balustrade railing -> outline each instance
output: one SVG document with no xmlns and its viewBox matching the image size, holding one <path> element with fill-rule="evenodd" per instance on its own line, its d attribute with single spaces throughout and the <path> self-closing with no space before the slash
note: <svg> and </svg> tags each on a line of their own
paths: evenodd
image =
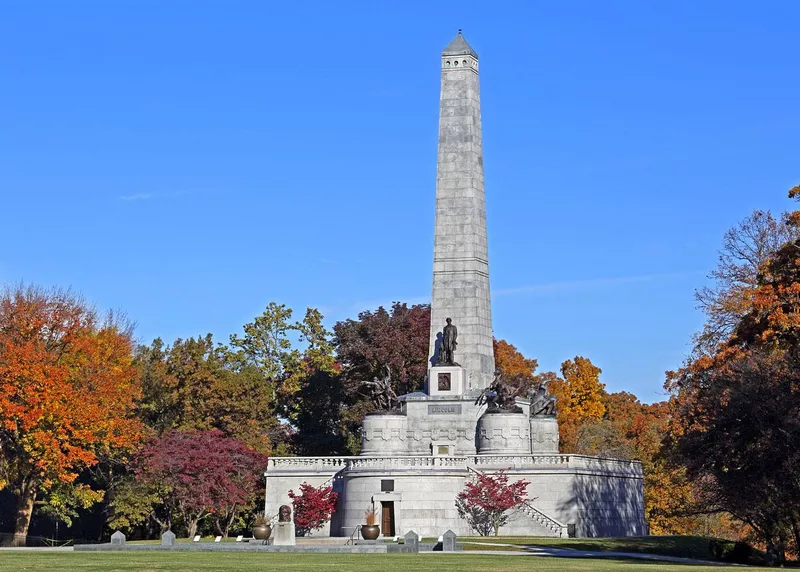
<svg viewBox="0 0 800 572">
<path fill-rule="evenodd" d="M 641 473 L 641 462 L 635 461 L 591 457 L 583 455 L 535 454 L 531 455 L 480 455 L 458 456 L 434 456 L 430 455 L 377 457 L 373 456 L 321 457 L 273 457 L 269 459 L 268 471 L 299 471 L 308 470 L 318 472 L 325 471 L 338 472 L 343 469 L 354 470 L 373 469 L 384 470 L 418 468 L 459 468 L 465 470 L 469 467 L 475 467 L 482 470 L 505 468 L 519 469 L 532 468 L 570 468 L 590 470 L 611 470 L 629 473 Z"/>
<path fill-rule="evenodd" d="M 268 463 L 269 469 L 299 469 L 303 468 L 314 469 L 330 469 L 336 471 L 346 467 L 347 461 L 354 457 L 270 457 Z"/>
</svg>

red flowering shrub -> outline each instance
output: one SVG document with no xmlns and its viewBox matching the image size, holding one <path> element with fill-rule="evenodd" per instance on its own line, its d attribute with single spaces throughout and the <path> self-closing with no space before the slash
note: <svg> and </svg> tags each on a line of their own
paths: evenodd
<svg viewBox="0 0 800 572">
<path fill-rule="evenodd" d="M 508 519 L 507 511 L 517 507 L 525 502 L 528 481 L 522 480 L 509 484 L 509 477 L 505 474 L 503 469 L 493 475 L 479 474 L 476 481 L 466 483 L 465 488 L 457 497 L 456 506 L 461 517 L 465 519 L 474 530 L 483 536 L 488 536 L 492 531 L 496 537 L 500 527 L 504 525 Z"/>
<path fill-rule="evenodd" d="M 304 481 L 300 486 L 299 495 L 290 490 L 287 495 L 291 498 L 294 511 L 294 519 L 297 535 L 304 536 L 312 531 L 320 528 L 330 520 L 335 510 L 338 494 L 332 490 L 332 486 L 315 487 Z"/>
</svg>

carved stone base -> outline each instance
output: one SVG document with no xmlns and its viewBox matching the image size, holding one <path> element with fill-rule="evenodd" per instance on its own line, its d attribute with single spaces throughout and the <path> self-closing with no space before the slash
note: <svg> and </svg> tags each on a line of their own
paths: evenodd
<svg viewBox="0 0 800 572">
<path fill-rule="evenodd" d="M 505 413 L 503 414 L 484 414 L 478 421 L 477 431 L 478 455 L 495 454 L 530 454 L 530 428 L 528 417 L 522 413 Z"/>
<path fill-rule="evenodd" d="M 443 396 L 454 397 L 463 395 L 465 391 L 465 383 L 466 373 L 463 367 L 454 365 L 452 366 L 435 366 L 430 368 L 427 383 L 428 395 L 433 396 Z"/>
<path fill-rule="evenodd" d="M 365 417 L 362 427 L 362 449 L 360 455 L 364 456 L 373 455 L 382 456 L 407 454 L 408 449 L 407 438 L 408 421 L 405 415 L 387 413 L 377 415 L 369 415 Z"/>
<path fill-rule="evenodd" d="M 551 416 L 535 416 L 530 418 L 531 449 L 532 453 L 558 453 L 559 441 L 559 430 L 556 418 Z"/>
</svg>

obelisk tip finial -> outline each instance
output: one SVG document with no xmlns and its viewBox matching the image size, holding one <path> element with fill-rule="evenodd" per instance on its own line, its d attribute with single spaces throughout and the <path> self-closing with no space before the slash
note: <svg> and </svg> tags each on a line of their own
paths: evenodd
<svg viewBox="0 0 800 572">
<path fill-rule="evenodd" d="M 462 29 L 459 28 L 458 31 L 458 35 L 462 35 Z"/>
</svg>

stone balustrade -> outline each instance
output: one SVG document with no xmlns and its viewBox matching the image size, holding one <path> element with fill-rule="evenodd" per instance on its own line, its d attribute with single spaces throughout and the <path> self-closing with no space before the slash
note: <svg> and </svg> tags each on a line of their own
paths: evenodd
<svg viewBox="0 0 800 572">
<path fill-rule="evenodd" d="M 348 461 L 347 469 L 374 469 L 385 470 L 419 468 L 458 468 L 466 470 L 468 458 L 466 457 L 434 456 L 403 456 L 399 457 L 356 457 Z"/>
<path fill-rule="evenodd" d="M 345 468 L 348 460 L 353 459 L 358 457 L 270 457 L 268 461 L 268 470 L 285 469 L 309 469 L 324 470 L 329 469 L 336 471 Z"/>
<path fill-rule="evenodd" d="M 446 468 L 467 470 L 468 466 L 480 470 L 485 470 L 505 468 L 512 469 L 537 469 L 541 468 L 576 469 L 591 471 L 609 471 L 637 475 L 643 474 L 640 461 L 610 459 L 570 454 L 542 454 L 526 455 L 515 455 L 426 456 L 394 456 L 388 457 L 366 456 L 318 457 L 271 457 L 268 463 L 268 472 L 295 471 L 329 472 L 334 473 L 344 469 L 353 470 L 375 469 L 376 470 Z"/>
</svg>

